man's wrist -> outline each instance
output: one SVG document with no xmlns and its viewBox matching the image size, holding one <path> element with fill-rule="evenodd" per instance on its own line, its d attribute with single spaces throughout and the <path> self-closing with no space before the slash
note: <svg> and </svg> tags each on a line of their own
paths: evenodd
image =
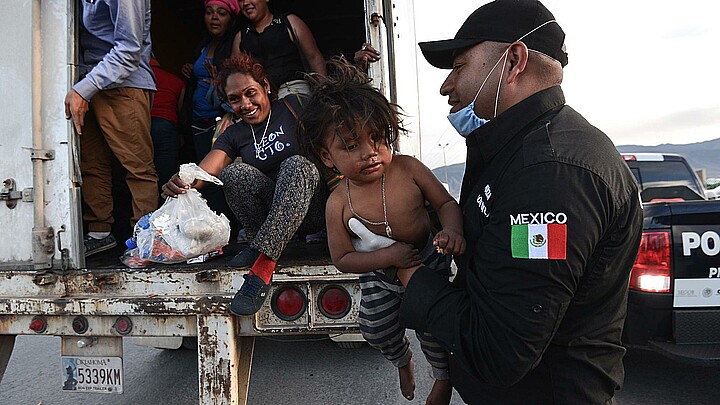
<svg viewBox="0 0 720 405">
<path fill-rule="evenodd" d="M 87 75 L 86 77 L 81 80 L 72 87 L 72 91 L 73 90 L 85 100 L 89 102 L 93 96 L 101 90 L 94 85 Z"/>
</svg>

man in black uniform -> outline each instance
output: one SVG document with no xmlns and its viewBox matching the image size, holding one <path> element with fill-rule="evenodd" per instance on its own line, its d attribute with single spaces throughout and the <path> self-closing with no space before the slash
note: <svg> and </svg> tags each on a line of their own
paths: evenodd
<svg viewBox="0 0 720 405">
<path fill-rule="evenodd" d="M 566 60 L 564 33 L 550 12 L 536 0 L 498 0 L 480 7 L 466 21 L 452 40 L 420 43 L 425 58 L 435 67 L 453 69 L 440 89 L 451 105 L 450 122 L 467 140 L 467 163 L 461 195 L 467 250 L 458 260 L 459 279 L 452 283 L 427 268 L 402 269 L 398 274 L 407 288 L 401 310 L 401 321 L 406 327 L 428 332 L 449 349 L 451 382 L 466 402 L 476 404 L 610 404 L 623 379 L 621 334 L 625 317 L 629 274 L 636 257 L 642 229 L 641 204 L 634 178 L 609 139 L 566 104 L 560 85 Z"/>
</svg>

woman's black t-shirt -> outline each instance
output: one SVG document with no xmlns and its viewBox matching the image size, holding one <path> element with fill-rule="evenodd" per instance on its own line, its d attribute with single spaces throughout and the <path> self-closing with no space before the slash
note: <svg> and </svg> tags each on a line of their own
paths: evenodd
<svg viewBox="0 0 720 405">
<path fill-rule="evenodd" d="M 283 99 L 271 102 L 270 124 L 264 121 L 260 124 L 251 127 L 248 123 L 241 121 L 227 128 L 223 134 L 219 136 L 212 149 L 218 149 L 223 151 L 234 161 L 237 157 L 241 157 L 242 161 L 255 167 L 275 181 L 282 161 L 291 156 L 301 154 L 297 139 L 298 122 L 290 107 L 299 115 L 302 109 L 301 99 L 293 94 Z"/>
</svg>

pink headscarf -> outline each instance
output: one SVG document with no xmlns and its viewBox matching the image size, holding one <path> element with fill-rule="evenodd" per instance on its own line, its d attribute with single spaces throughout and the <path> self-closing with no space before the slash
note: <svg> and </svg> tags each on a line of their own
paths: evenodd
<svg viewBox="0 0 720 405">
<path fill-rule="evenodd" d="M 226 9 L 232 14 L 236 16 L 238 15 L 241 9 L 238 3 L 238 0 L 205 0 L 204 3 L 206 8 L 209 5 L 218 5 Z"/>
</svg>

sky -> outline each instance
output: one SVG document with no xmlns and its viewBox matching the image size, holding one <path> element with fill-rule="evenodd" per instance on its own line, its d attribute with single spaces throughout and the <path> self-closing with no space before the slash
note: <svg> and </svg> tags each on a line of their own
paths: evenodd
<svg viewBox="0 0 720 405">
<path fill-rule="evenodd" d="M 566 46 L 570 61 L 564 70 L 563 90 L 568 104 L 578 111 L 592 124 L 604 131 L 616 145 L 632 145 L 686 144 L 720 138 L 720 55 L 717 48 L 720 43 L 720 27 L 716 20 L 720 12 L 720 3 L 710 0 L 615 0 L 595 1 L 547 0 L 542 2 L 549 8 L 566 34 Z M 449 124 L 446 117 L 450 107 L 439 89 L 448 72 L 429 66 L 418 49 L 418 82 L 424 84 L 420 91 L 420 120 L 423 162 L 432 169 L 443 165 L 443 144 L 447 165 L 465 161 L 465 142 Z M 422 0 L 414 2 L 417 42 L 452 38 L 470 13 L 487 1 L 447 0 L 441 3 Z"/>
</svg>

